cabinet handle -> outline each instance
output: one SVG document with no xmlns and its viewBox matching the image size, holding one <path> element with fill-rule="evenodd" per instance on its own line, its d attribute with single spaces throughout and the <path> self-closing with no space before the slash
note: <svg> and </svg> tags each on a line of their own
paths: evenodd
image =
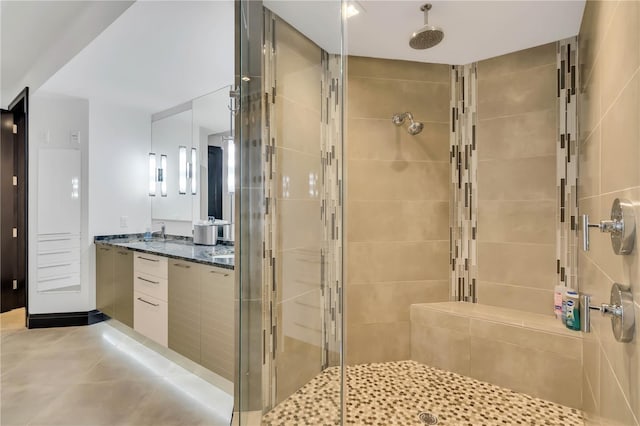
<svg viewBox="0 0 640 426">
<path fill-rule="evenodd" d="M 157 285 L 159 284 L 159 282 L 151 281 L 153 280 L 146 279 L 142 277 L 138 276 L 137 278 L 140 280 Z"/>
<path fill-rule="evenodd" d="M 103 247 L 99 247 L 99 250 L 106 251 L 112 250 L 109 248 Z"/>
<path fill-rule="evenodd" d="M 179 267 L 188 269 L 192 266 L 176 263 L 172 264 L 177 267 Z"/>
<path fill-rule="evenodd" d="M 145 300 L 139 297 L 136 299 L 152 306 L 157 307 L 160 305 L 158 304 L 156 304 Z"/>
<path fill-rule="evenodd" d="M 128 252 L 126 252 L 118 251 L 118 254 L 123 255 L 128 255 Z"/>
<path fill-rule="evenodd" d="M 218 274 L 220 275 L 224 275 L 226 277 L 230 275 L 227 273 L 220 272 L 215 270 L 211 270 L 210 273 Z"/>
<path fill-rule="evenodd" d="M 138 258 L 144 260 L 154 262 L 159 262 L 159 260 L 157 259 L 152 259 L 141 256 L 138 256 Z"/>
</svg>

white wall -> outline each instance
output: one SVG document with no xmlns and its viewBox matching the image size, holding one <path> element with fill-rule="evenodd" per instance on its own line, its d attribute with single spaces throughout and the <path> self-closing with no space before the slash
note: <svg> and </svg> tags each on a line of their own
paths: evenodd
<svg viewBox="0 0 640 426">
<path fill-rule="evenodd" d="M 151 115 L 145 112 L 91 100 L 89 111 L 89 136 L 90 140 L 89 157 L 89 185 L 90 189 L 89 212 L 89 231 L 92 236 L 118 234 L 143 233 L 151 223 L 151 215 L 150 198 L 148 194 L 148 157 L 151 147 Z M 124 216 L 126 224 L 120 223 Z"/>
<path fill-rule="evenodd" d="M 29 229 L 28 241 L 29 271 L 30 282 L 28 296 L 30 313 L 43 313 L 85 311 L 95 306 L 95 287 L 90 284 L 93 280 L 91 269 L 92 240 L 88 232 L 88 150 L 89 118 L 89 104 L 87 100 L 67 97 L 48 95 L 37 91 L 30 98 L 29 130 L 30 134 L 29 161 L 29 209 L 28 213 Z M 81 215 L 81 283 L 80 290 L 76 292 L 50 293 L 39 293 L 36 286 L 37 266 L 38 182 L 38 166 L 39 152 L 41 148 L 78 148 L 78 143 L 71 141 L 71 133 L 79 133 L 79 147 L 81 154 L 81 177 L 80 181 Z"/>
</svg>

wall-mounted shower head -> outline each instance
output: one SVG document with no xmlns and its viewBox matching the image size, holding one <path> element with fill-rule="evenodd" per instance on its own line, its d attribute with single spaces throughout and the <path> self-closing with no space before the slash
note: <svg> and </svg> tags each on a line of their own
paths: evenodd
<svg viewBox="0 0 640 426">
<path fill-rule="evenodd" d="M 393 123 L 397 126 L 401 126 L 405 121 L 405 119 L 409 119 L 410 123 L 407 129 L 408 133 L 412 135 L 416 135 L 420 133 L 423 129 L 424 125 L 420 122 L 414 121 L 412 114 L 409 111 L 404 113 L 395 114 L 392 118 Z"/>
<path fill-rule="evenodd" d="M 441 28 L 428 24 L 428 12 L 432 6 L 432 5 L 428 3 L 423 5 L 420 9 L 424 14 L 424 26 L 412 34 L 408 45 L 414 49 L 422 50 L 430 48 L 440 43 L 444 37 L 444 33 Z"/>
</svg>

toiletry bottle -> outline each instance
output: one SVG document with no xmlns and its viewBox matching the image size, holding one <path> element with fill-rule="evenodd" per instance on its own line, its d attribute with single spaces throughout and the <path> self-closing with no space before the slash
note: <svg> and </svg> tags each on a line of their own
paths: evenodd
<svg viewBox="0 0 640 426">
<path fill-rule="evenodd" d="M 567 303 L 566 301 L 566 327 L 570 329 L 579 331 L 581 327 L 580 326 L 580 315 L 579 300 L 579 296 L 577 292 L 572 290 L 566 292 Z"/>
<path fill-rule="evenodd" d="M 151 229 L 148 227 L 147 226 L 144 236 L 144 241 L 147 242 L 151 241 L 152 239 Z"/>
<path fill-rule="evenodd" d="M 562 292 L 561 313 L 561 319 L 562 323 L 566 325 L 567 313 L 567 303 L 566 288 L 564 288 Z"/>
<path fill-rule="evenodd" d="M 565 288 L 565 286 L 561 285 L 556 285 L 554 289 L 554 313 L 557 319 L 562 319 L 562 308 L 563 296 Z"/>
</svg>

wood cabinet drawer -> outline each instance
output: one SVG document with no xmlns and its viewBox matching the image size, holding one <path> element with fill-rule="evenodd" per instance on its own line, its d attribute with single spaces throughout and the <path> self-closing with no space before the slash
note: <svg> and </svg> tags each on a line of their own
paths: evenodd
<svg viewBox="0 0 640 426">
<path fill-rule="evenodd" d="M 155 276 L 144 273 L 136 269 L 134 272 L 134 291 L 139 292 L 166 302 L 168 299 L 168 279 Z"/>
<path fill-rule="evenodd" d="M 166 347 L 168 344 L 168 307 L 167 302 L 161 300 L 136 291 L 134 291 L 134 329 L 145 336 Z"/>
<path fill-rule="evenodd" d="M 158 256 L 145 253 L 135 253 L 134 258 L 134 270 L 136 274 L 140 273 L 166 279 L 168 278 L 168 273 L 167 269 L 168 261 L 167 257 Z"/>
</svg>

